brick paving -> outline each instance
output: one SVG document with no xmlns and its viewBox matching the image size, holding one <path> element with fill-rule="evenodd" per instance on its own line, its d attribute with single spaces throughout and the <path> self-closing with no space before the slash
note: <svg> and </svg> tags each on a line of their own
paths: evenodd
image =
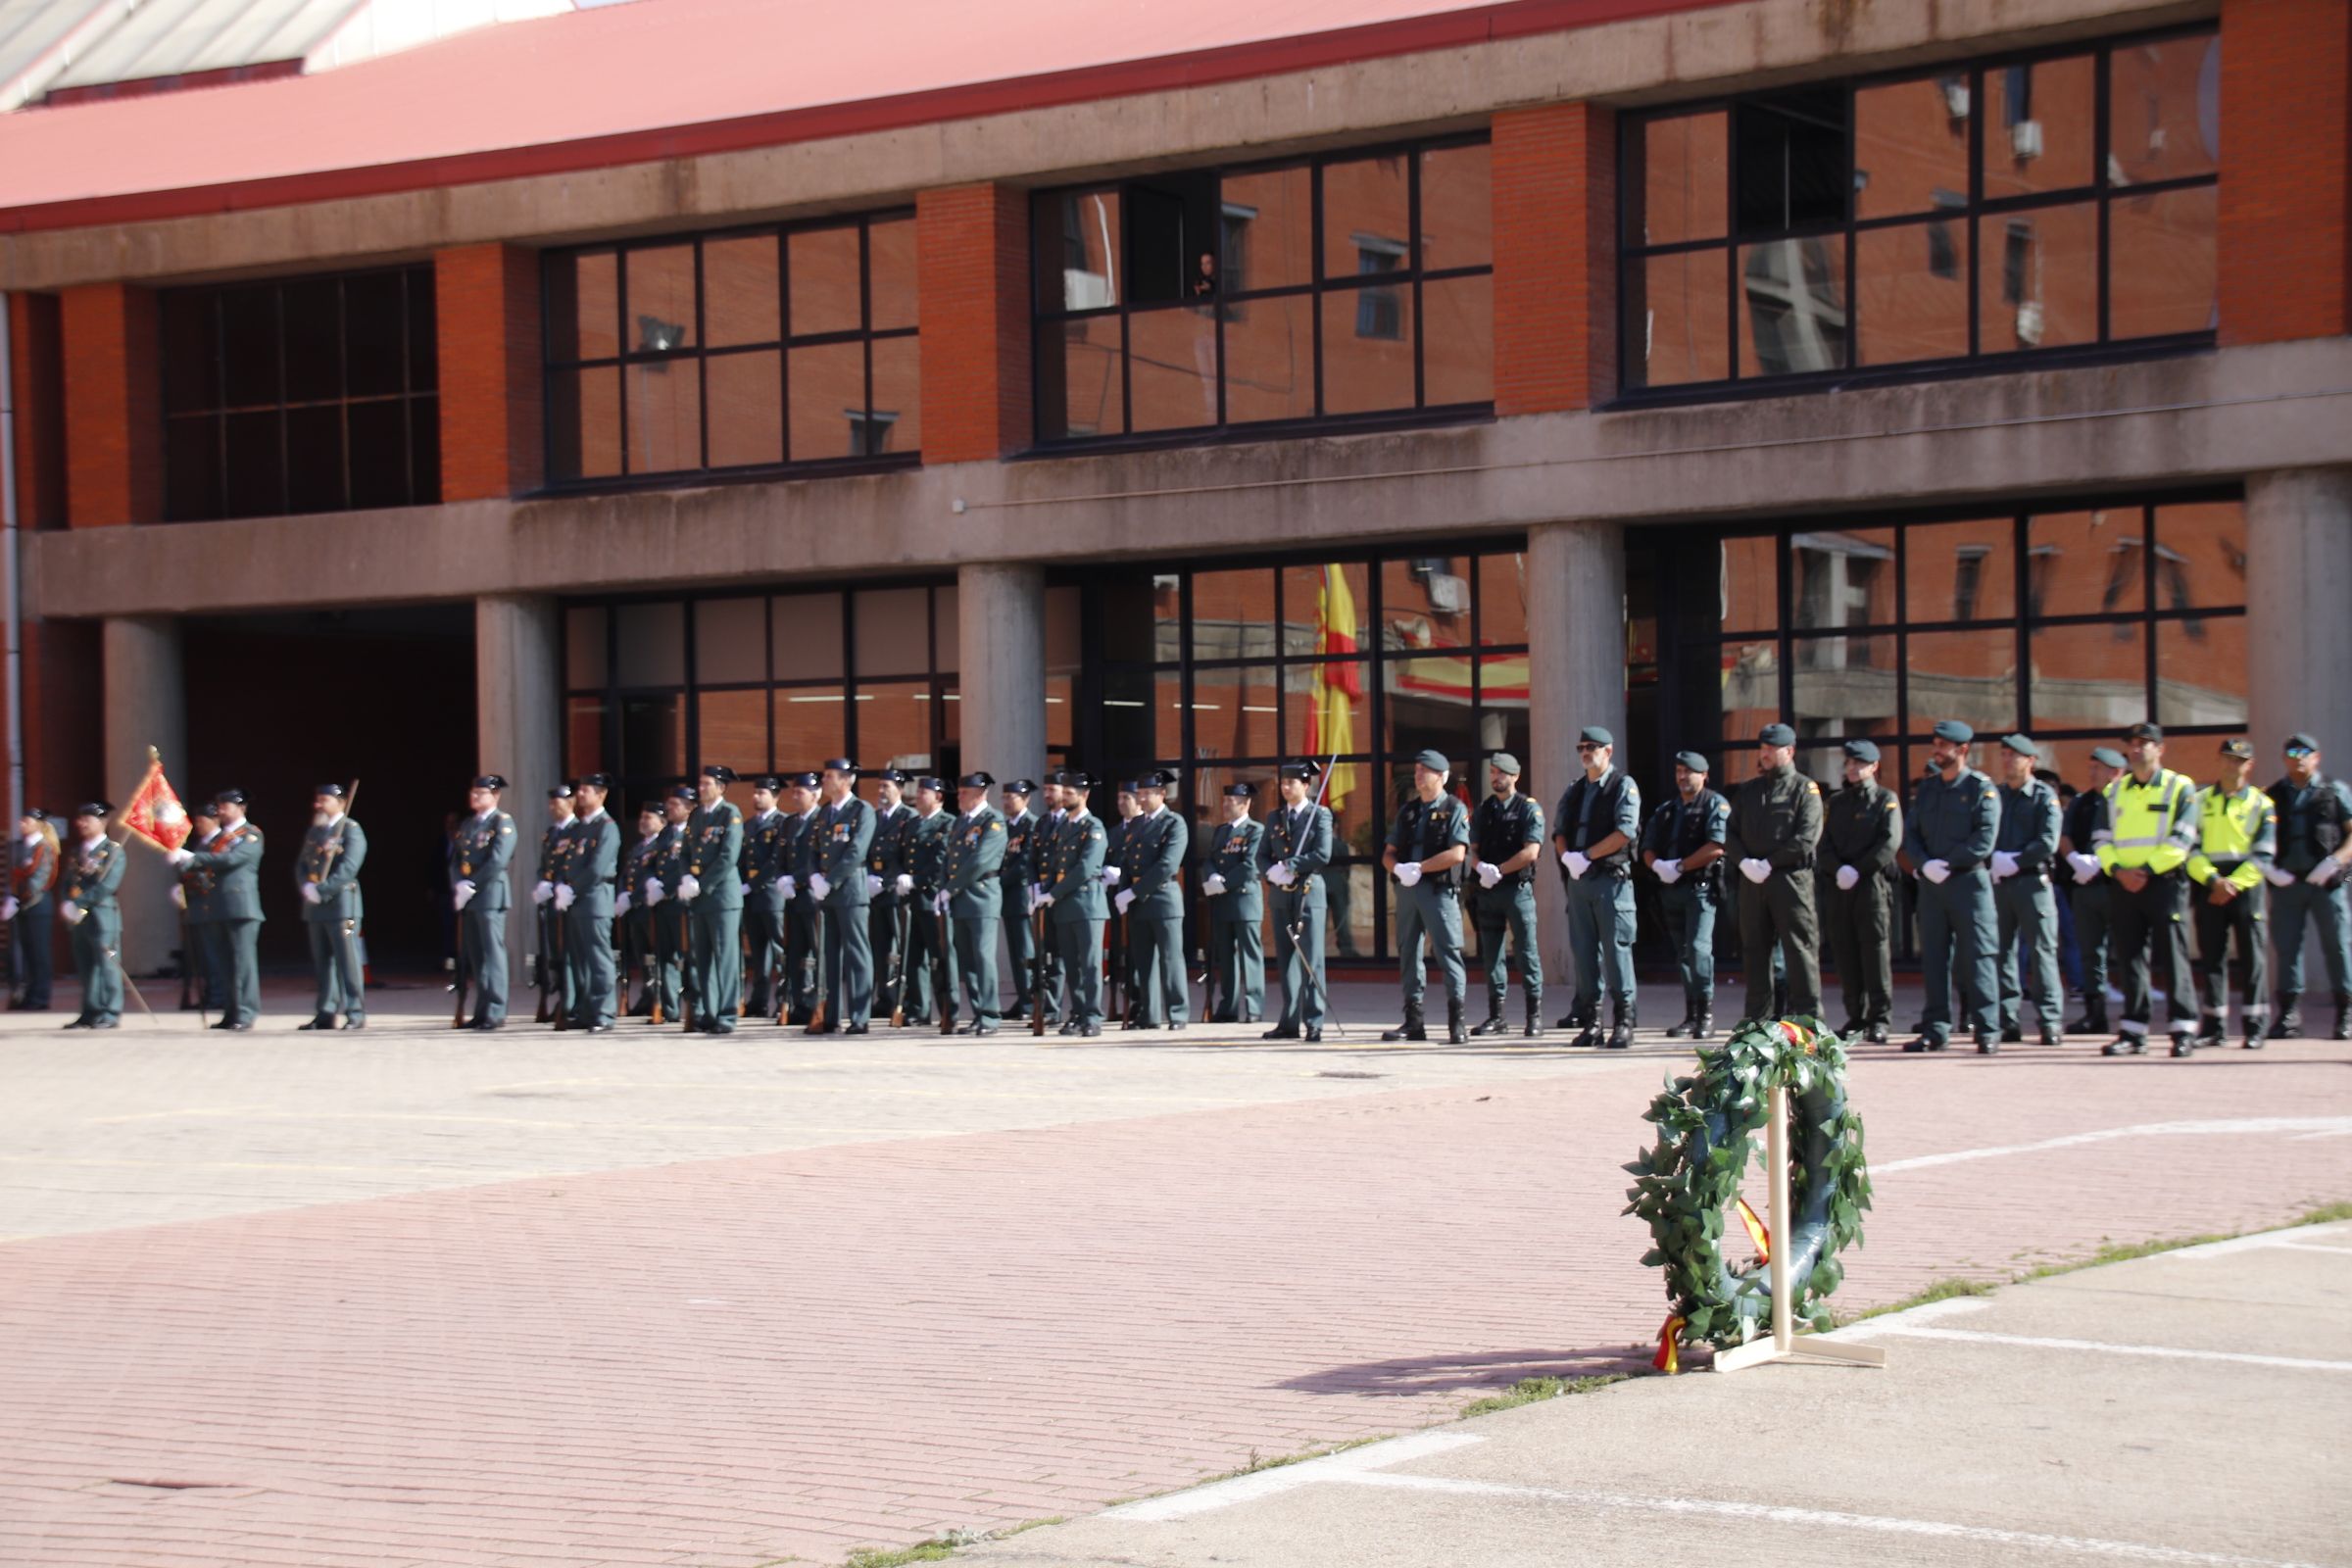
<svg viewBox="0 0 2352 1568">
<path fill-rule="evenodd" d="M 0 1563 L 62 1567 L 687 1564 L 738 1568 L 1089 1510 L 1281 1452 L 1445 1420 L 1469 1396 L 1526 1375 L 1622 1365 L 1662 1315 L 1638 1224 L 1617 1214 L 1643 1104 L 1672 1056 L 1588 1061 L 1481 1059 L 1460 1080 L 1396 1089 L 1346 1080 L 1326 1099 L 1274 1097 L 1163 1114 L 807 1147 L 630 1169 L 586 1169 L 173 1223 L 18 1239 L 0 1251 Z M 2172 1061 L 2102 1062 L 2083 1045 L 1994 1058 L 1864 1055 L 1853 1082 L 1875 1163 L 2167 1123 L 2176 1130 L 1883 1172 L 1867 1247 L 1850 1257 L 1842 1307 L 1889 1300 L 1948 1273 L 1992 1276 L 2120 1240 L 2250 1228 L 2352 1193 L 2352 1050 L 2317 1044 Z M 1224 1071 L 1188 1053 L 1151 1055 L 1149 1072 L 1181 1104 L 1188 1074 Z"/>
</svg>

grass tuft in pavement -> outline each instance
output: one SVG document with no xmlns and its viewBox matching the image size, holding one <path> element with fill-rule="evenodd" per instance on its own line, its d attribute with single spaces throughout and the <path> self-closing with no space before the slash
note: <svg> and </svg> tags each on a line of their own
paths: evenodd
<svg viewBox="0 0 2352 1568">
<path fill-rule="evenodd" d="M 1466 1403 L 1459 1412 L 1457 1419 L 1466 1419 L 1562 1396 L 1586 1393 L 1628 1380 L 1633 1373 L 1615 1373 L 1568 1379 L 1547 1376 L 1523 1379 L 1501 1394 L 1482 1397 Z"/>
<path fill-rule="evenodd" d="M 1033 1529 L 1066 1522 L 1062 1515 L 1025 1521 L 1019 1524 L 986 1532 L 953 1529 L 944 1536 L 897 1549 L 862 1547 L 854 1549 L 845 1560 L 843 1568 L 901 1568 L 907 1564 L 946 1560 L 962 1547 L 1005 1539 Z"/>
<path fill-rule="evenodd" d="M 1248 1462 L 1238 1468 L 1202 1479 L 1190 1485 L 1196 1488 L 1262 1471 L 1290 1466 L 1309 1460 L 1328 1456 L 1389 1439 L 1395 1434 L 1379 1434 L 1276 1456 L 1261 1456 L 1254 1447 L 1250 1452 Z"/>
</svg>

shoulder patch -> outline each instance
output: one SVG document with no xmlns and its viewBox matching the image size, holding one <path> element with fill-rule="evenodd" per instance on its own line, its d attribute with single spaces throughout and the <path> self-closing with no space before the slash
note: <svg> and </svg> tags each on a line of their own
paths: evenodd
<svg viewBox="0 0 2352 1568">
<path fill-rule="evenodd" d="M 1004 832 L 1004 824 L 1001 821 L 991 821 L 988 825 L 989 832 Z"/>
<path fill-rule="evenodd" d="M 1806 781 L 1809 793 L 1817 796 L 1821 793 L 1819 787 L 1818 783 L 1808 778 Z"/>
</svg>

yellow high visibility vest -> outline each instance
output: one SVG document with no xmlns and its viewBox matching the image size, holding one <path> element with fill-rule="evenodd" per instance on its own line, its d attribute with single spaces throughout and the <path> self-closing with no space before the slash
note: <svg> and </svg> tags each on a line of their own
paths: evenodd
<svg viewBox="0 0 2352 1568">
<path fill-rule="evenodd" d="M 2145 787 L 2129 771 L 2118 776 L 2105 790 L 2113 839 L 2099 849 L 2098 856 L 2105 869 L 2135 868 L 2161 874 L 2181 868 L 2190 852 L 2174 836 L 2183 814 L 2194 808 L 2195 784 L 2182 773 L 2160 768 Z"/>
<path fill-rule="evenodd" d="M 2235 798 L 2209 787 L 2200 794 L 2200 845 L 2186 863 L 2191 880 L 2203 885 L 2220 873 L 2242 890 L 2250 890 L 2262 881 L 2262 868 L 2257 859 L 2268 859 L 2275 852 L 2274 805 L 2265 791 L 2249 786 Z"/>
</svg>

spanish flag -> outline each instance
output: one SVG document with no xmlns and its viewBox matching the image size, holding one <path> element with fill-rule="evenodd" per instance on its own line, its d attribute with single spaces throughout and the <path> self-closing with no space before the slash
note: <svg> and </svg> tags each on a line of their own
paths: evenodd
<svg viewBox="0 0 2352 1568">
<path fill-rule="evenodd" d="M 1304 751 L 1315 757 L 1347 756 L 1358 750 L 1353 730 L 1353 704 L 1363 697 L 1362 665 L 1353 658 L 1360 653 L 1356 608 L 1342 566 L 1335 564 L 1324 566 L 1324 584 L 1318 596 L 1316 652 L 1348 662 L 1315 665 Z M 1357 786 L 1356 766 L 1345 762 L 1331 768 L 1324 801 L 1337 816 L 1348 798 Z"/>
</svg>

